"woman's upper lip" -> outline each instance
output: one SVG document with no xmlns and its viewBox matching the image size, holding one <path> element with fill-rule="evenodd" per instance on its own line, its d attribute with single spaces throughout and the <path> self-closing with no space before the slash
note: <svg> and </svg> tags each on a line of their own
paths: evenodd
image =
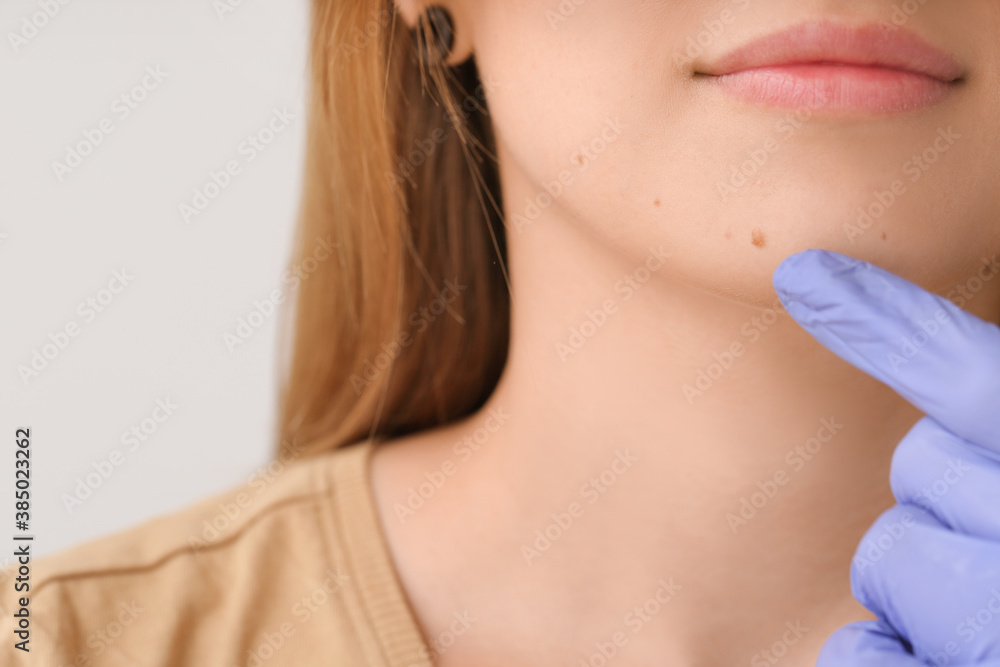
<svg viewBox="0 0 1000 667">
<path fill-rule="evenodd" d="M 833 22 L 812 22 L 802 24 L 752 41 L 697 69 L 702 74 L 723 75 L 756 68 L 811 64 L 868 66 L 905 71 L 925 75 L 947 83 L 963 78 L 964 66 L 951 56 L 908 31 L 898 28 L 887 29 L 884 25 L 874 24 L 851 26 Z"/>
</svg>

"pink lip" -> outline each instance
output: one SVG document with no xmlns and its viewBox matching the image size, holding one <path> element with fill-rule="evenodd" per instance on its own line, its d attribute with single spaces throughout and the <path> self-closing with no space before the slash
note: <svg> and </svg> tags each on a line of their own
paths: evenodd
<svg viewBox="0 0 1000 667">
<path fill-rule="evenodd" d="M 878 24 L 855 27 L 829 22 L 806 23 L 757 40 L 728 53 L 716 62 L 699 68 L 699 74 L 710 74 L 723 91 L 745 101 L 767 106 L 884 113 L 913 110 L 938 103 L 950 94 L 964 73 L 963 65 L 911 33 L 899 29 L 887 30 Z"/>
</svg>

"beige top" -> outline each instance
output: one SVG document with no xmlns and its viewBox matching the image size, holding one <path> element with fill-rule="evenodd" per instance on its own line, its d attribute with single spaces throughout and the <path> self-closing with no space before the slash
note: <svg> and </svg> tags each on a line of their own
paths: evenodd
<svg viewBox="0 0 1000 667">
<path fill-rule="evenodd" d="M 144 666 L 255 667 L 323 665 L 341 667 L 432 667 L 431 652 L 422 636 L 395 571 L 375 507 L 368 468 L 374 442 L 367 440 L 321 455 L 282 464 L 274 461 L 270 473 L 202 503 L 124 531 L 30 563 L 30 654 L 15 648 L 16 613 L 21 593 L 15 592 L 16 565 L 0 574 L 0 665 L 43 667 L 140 667 Z"/>
</svg>

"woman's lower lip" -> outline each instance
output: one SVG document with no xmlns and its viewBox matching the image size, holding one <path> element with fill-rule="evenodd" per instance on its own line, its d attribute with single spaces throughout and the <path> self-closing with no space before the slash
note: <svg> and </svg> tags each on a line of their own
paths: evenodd
<svg viewBox="0 0 1000 667">
<path fill-rule="evenodd" d="M 933 105 L 943 100 L 952 91 L 952 84 L 918 73 L 878 67 L 831 64 L 804 64 L 755 68 L 713 77 L 723 91 L 746 102 L 781 108 L 888 113 L 915 110 Z"/>
</svg>

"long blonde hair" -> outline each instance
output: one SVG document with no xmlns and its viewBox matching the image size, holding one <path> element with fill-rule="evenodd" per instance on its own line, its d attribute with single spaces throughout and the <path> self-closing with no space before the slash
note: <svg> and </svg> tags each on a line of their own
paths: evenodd
<svg viewBox="0 0 1000 667">
<path fill-rule="evenodd" d="M 426 68 L 417 50 L 434 38 L 425 21 L 415 32 L 406 28 L 390 0 L 313 0 L 311 12 L 311 93 L 308 107 L 306 161 L 300 215 L 292 261 L 314 269 L 300 281 L 292 319 L 290 355 L 285 356 L 279 402 L 278 453 L 314 454 L 370 437 L 395 436 L 455 420 L 478 408 L 494 389 L 507 357 L 510 311 L 504 231 L 493 138 L 484 91 L 473 58 L 456 67 L 445 67 L 432 47 Z"/>
</svg>

